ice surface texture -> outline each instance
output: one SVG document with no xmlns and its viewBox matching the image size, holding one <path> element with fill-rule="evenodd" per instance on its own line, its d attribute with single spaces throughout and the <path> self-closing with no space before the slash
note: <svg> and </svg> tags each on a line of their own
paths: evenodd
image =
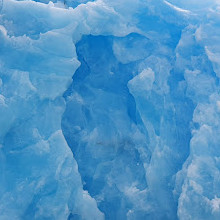
<svg viewBox="0 0 220 220">
<path fill-rule="evenodd" d="M 79 0 L 40 0 L 30 1 L 0 0 L 0 220 L 125 220 L 220 220 L 220 214 L 220 61 L 220 3 L 216 0 L 168 0 L 99 0 L 95 1 Z"/>
</svg>

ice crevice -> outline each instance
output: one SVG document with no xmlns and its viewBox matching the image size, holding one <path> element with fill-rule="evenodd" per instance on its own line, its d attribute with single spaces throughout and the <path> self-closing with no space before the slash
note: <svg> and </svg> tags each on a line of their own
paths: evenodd
<svg viewBox="0 0 220 220">
<path fill-rule="evenodd" d="M 72 84 L 64 95 L 67 105 L 63 118 L 62 125 L 64 135 L 75 156 L 84 185 L 84 187 L 97 202 L 100 210 L 104 212 L 106 219 L 115 219 L 137 218 L 136 215 L 145 218 L 153 218 L 157 216 L 161 218 L 169 218 L 165 214 L 156 212 L 156 206 L 164 207 L 170 218 L 175 219 L 175 207 L 177 203 L 172 197 L 174 185 L 164 186 L 157 178 L 163 179 L 171 178 L 182 166 L 189 153 L 189 141 L 191 137 L 190 132 L 180 131 L 191 122 L 193 109 L 190 100 L 183 100 L 186 102 L 184 111 L 188 111 L 188 118 L 181 119 L 182 101 L 178 93 L 178 103 L 169 105 L 171 99 L 177 99 L 176 88 L 170 88 L 174 91 L 168 91 L 167 79 L 177 80 L 169 74 L 171 67 L 167 60 L 158 58 L 145 51 L 140 49 L 136 55 L 132 46 L 144 45 L 148 48 L 152 47 L 146 37 L 133 33 L 124 37 L 104 36 L 84 36 L 76 46 L 78 55 L 81 65 L 74 75 Z M 185 150 L 180 156 L 177 149 L 172 149 L 172 154 L 170 147 L 175 147 L 179 140 L 171 140 L 163 148 L 165 136 L 175 137 L 184 138 L 186 142 L 178 147 Z M 123 57 L 123 47 L 129 41 L 131 47 L 124 49 L 131 51 L 130 56 Z M 175 164 L 166 164 L 168 154 L 171 160 L 175 160 Z M 168 71 L 163 82 L 159 76 L 160 72 L 165 75 L 164 71 Z M 165 125 L 166 131 L 160 128 L 159 117 Z M 160 164 L 154 163 L 159 160 L 165 160 L 163 166 L 159 168 Z M 176 121 L 184 125 L 177 130 Z M 170 115 L 166 121 L 161 113 Z M 166 202 L 156 199 L 162 195 Z M 173 110 L 176 118 L 169 118 Z M 158 92 L 152 93 L 153 85 Z M 156 104 L 157 100 L 161 98 L 161 104 Z M 133 76 L 137 71 L 141 71 L 137 76 Z M 128 165 L 128 157 L 132 165 Z M 155 86 L 155 80 L 160 85 Z M 169 200 L 169 207 L 165 206 Z M 148 57 L 145 61 L 142 56 Z M 140 199 L 136 200 L 132 201 L 135 197 Z M 144 81 L 144 87 L 140 86 Z M 115 206 L 116 200 L 119 205 Z M 173 93 L 174 97 L 169 96 Z M 159 63 L 159 69 L 156 68 Z M 163 97 L 164 93 L 168 95 Z"/>
</svg>

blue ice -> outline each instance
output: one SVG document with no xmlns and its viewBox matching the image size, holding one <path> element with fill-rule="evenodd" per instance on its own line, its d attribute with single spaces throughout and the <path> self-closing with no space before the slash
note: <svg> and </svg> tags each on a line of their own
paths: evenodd
<svg viewBox="0 0 220 220">
<path fill-rule="evenodd" d="M 216 0 L 206 0 L 199 2 L 195 0 L 92 0 L 0 0 L 0 220 L 154 220 L 220 220 L 220 85 L 220 17 L 219 13 L 220 3 Z"/>
</svg>

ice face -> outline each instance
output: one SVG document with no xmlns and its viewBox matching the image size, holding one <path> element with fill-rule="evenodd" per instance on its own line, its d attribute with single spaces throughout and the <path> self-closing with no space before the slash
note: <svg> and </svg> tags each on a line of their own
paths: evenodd
<svg viewBox="0 0 220 220">
<path fill-rule="evenodd" d="M 6 220 L 17 219 L 66 219 L 70 220 L 77 219 L 94 220 L 98 219 L 121 220 L 163 219 L 198 220 L 205 219 L 216 220 L 220 219 L 220 161 L 219 138 L 220 128 L 220 93 L 219 89 L 220 61 L 219 35 L 220 31 L 219 2 L 211 0 L 202 1 L 122 0 L 106 0 L 88 1 L 58 0 L 48 1 L 40 0 L 30 1 L 0 0 L 0 219 Z"/>
<path fill-rule="evenodd" d="M 63 33 L 53 27 L 39 25 L 45 21 L 52 24 L 50 16 L 44 17 L 39 13 L 56 13 L 62 10 L 45 5 L 29 2 L 23 2 L 5 1 L 2 11 L 3 17 L 1 21 L 6 27 L 2 25 L 0 34 L 1 66 L 0 70 L 1 80 L 0 122 L 1 130 L 0 138 L 1 150 L 0 156 L 1 162 L 0 167 L 0 219 L 67 219 L 69 215 L 74 216 L 80 216 L 84 219 L 103 219 L 103 214 L 98 210 L 95 200 L 91 198 L 87 192 L 82 189 L 82 184 L 76 163 L 62 133 L 61 126 L 61 118 L 65 108 L 65 103 L 62 95 L 71 81 L 72 74 L 79 65 L 76 55 L 71 35 Z M 20 14 L 22 14 L 23 18 L 30 19 L 29 23 L 22 24 Z M 32 14 L 29 13 L 28 8 L 32 9 Z M 62 25 L 57 23 L 53 25 Z"/>
</svg>

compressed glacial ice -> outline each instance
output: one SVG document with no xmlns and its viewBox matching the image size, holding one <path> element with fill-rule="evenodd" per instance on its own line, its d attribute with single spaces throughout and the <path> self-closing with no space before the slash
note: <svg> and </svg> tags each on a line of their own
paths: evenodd
<svg viewBox="0 0 220 220">
<path fill-rule="evenodd" d="M 128 220 L 220 220 L 220 215 L 220 45 L 220 2 L 215 0 L 112 0 L 0 0 L 0 220 Z"/>
</svg>

